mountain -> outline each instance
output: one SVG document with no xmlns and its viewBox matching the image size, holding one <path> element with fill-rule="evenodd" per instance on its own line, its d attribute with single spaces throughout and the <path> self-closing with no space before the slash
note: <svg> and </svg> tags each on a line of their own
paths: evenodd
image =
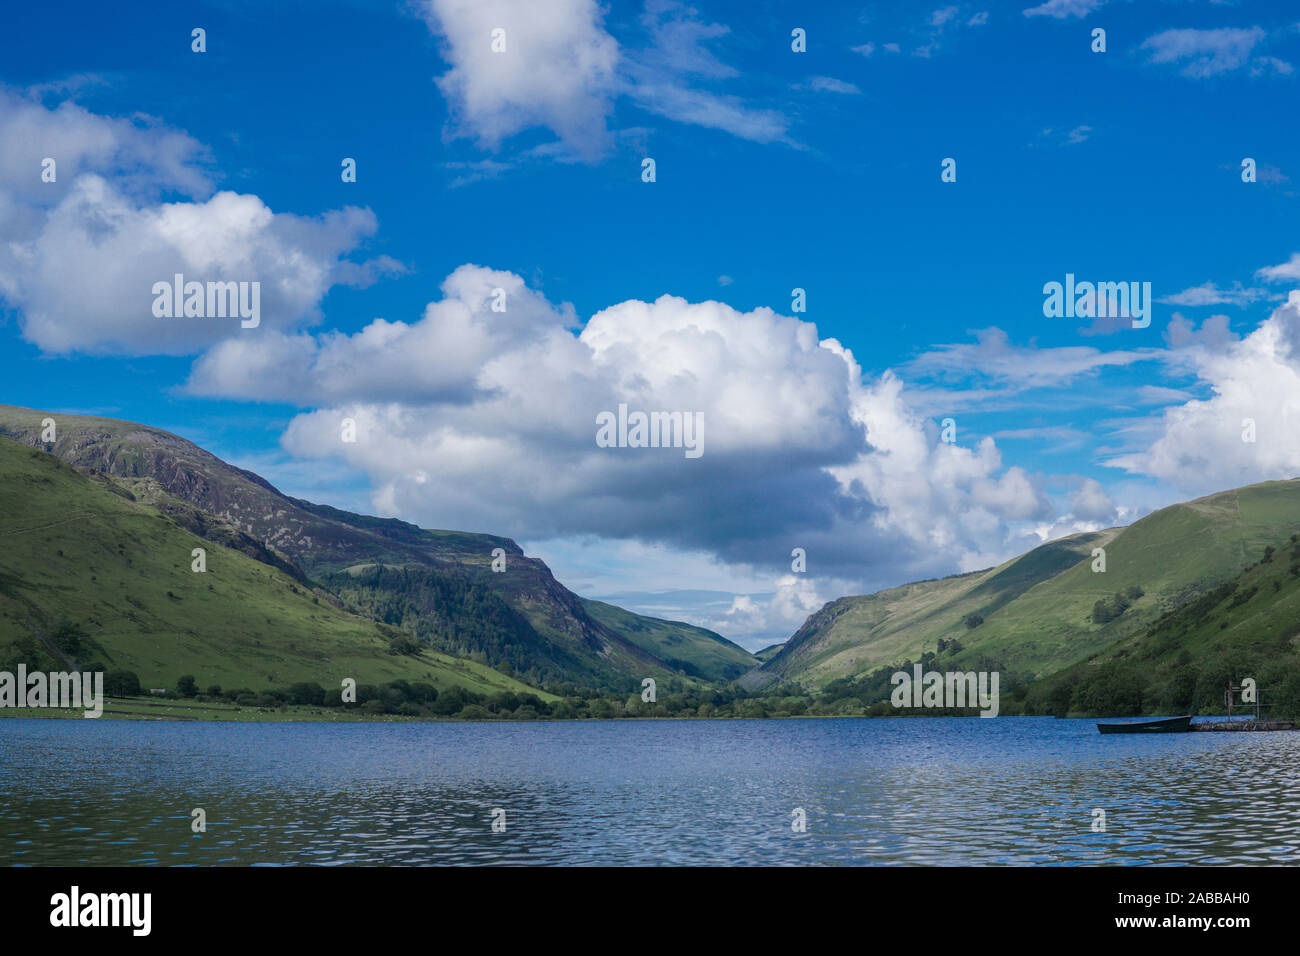
<svg viewBox="0 0 1300 956">
<path fill-rule="evenodd" d="M 306 681 L 337 689 L 343 677 L 372 685 L 398 680 L 429 682 L 442 691 L 454 686 L 485 694 L 535 690 L 487 667 L 426 648 L 414 653 L 393 653 L 397 631 L 339 608 L 328 594 L 233 547 L 198 536 L 105 478 L 78 472 L 51 455 L 0 437 L 0 670 L 13 670 L 18 661 L 60 670 L 70 667 L 135 671 L 145 687 L 173 688 L 182 675 L 193 675 L 201 685 L 264 690 Z M 194 572 L 192 551 L 206 550 L 206 572 Z"/>
<path fill-rule="evenodd" d="M 528 557 L 510 538 L 456 531 L 427 530 L 399 520 L 364 516 L 286 496 L 258 475 L 231 465 L 190 442 L 162 430 L 130 422 L 0 406 L 0 435 L 47 450 L 78 469 L 103 476 L 200 537 L 271 565 L 304 586 L 315 582 L 337 596 L 348 609 L 398 628 L 438 649 L 510 671 L 530 684 L 564 690 L 591 688 L 626 690 L 639 688 L 642 677 L 692 676 L 689 670 L 659 657 L 652 648 L 672 637 L 695 651 L 673 657 L 690 665 L 695 658 L 729 657 L 728 643 L 706 631 L 623 612 L 594 616 L 580 598 L 558 583 L 542 561 Z M 42 419 L 56 419 L 55 441 L 42 443 Z M 505 557 L 505 572 L 492 571 L 493 552 Z M 656 643 L 641 640 L 648 633 L 660 635 Z"/>
<path fill-rule="evenodd" d="M 713 631 L 680 622 L 672 622 L 641 616 L 607 603 L 582 598 L 583 606 L 593 618 L 597 619 L 682 673 L 710 682 L 733 680 L 756 667 L 756 657 Z"/>
<path fill-rule="evenodd" d="M 1201 596 L 1161 616 L 1148 627 L 1114 643 L 1089 658 L 1033 685 L 1026 694 L 1028 712 L 1089 716 L 1120 716 L 1146 714 L 1225 713 L 1225 685 L 1254 679 L 1264 717 L 1300 718 L 1300 534 L 1292 534 L 1284 543 L 1266 548 L 1260 560 Z M 1253 704 L 1242 709 L 1253 712 Z"/>
<path fill-rule="evenodd" d="M 1164 508 L 1124 528 L 1080 534 L 1049 542 L 995 568 L 833 601 L 814 613 L 776 655 L 745 679 L 750 685 L 786 679 L 817 687 L 931 653 L 946 666 L 998 668 L 1024 681 L 1063 670 L 1149 627 L 1159 618 L 1231 579 L 1300 529 L 1300 480 L 1260 483 Z M 1094 548 L 1105 549 L 1105 572 L 1093 572 Z"/>
</svg>

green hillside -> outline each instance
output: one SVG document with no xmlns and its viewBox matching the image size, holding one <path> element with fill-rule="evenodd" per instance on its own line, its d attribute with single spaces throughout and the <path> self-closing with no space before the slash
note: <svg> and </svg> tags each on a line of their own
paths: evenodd
<svg viewBox="0 0 1300 956">
<path fill-rule="evenodd" d="M 1125 528 L 1077 535 L 1048 543 L 994 569 L 834 601 L 814 614 L 758 674 L 818 686 L 939 651 L 951 665 L 996 667 L 1026 679 L 1054 673 L 1150 626 L 1157 618 L 1233 577 L 1300 528 L 1300 481 L 1261 483 L 1162 509 Z M 1106 572 L 1093 572 L 1091 551 L 1105 548 Z"/>
<path fill-rule="evenodd" d="M 329 595 L 235 550 L 197 536 L 101 477 L 83 475 L 46 453 L 0 437 L 0 662 L 133 670 L 145 687 L 173 688 L 182 675 L 193 675 L 200 685 L 265 689 L 306 681 L 337 688 L 344 677 L 375 684 L 401 679 L 427 682 L 442 690 L 454 686 L 484 694 L 533 690 L 484 666 L 425 649 L 416 654 L 391 653 L 392 631 L 335 607 Z M 198 574 L 191 569 L 193 548 L 206 549 L 207 572 Z"/>
<path fill-rule="evenodd" d="M 556 581 L 544 562 L 527 556 L 508 538 L 467 532 L 426 530 L 399 520 L 359 515 L 283 495 L 260 476 L 230 465 L 189 441 L 150 426 L 102 418 L 50 413 L 13 406 L 0 406 L 0 435 L 49 451 L 79 469 L 102 474 L 204 539 L 230 547 L 277 567 L 305 588 L 311 582 L 342 586 L 350 609 L 389 624 L 437 648 L 510 670 L 527 683 L 566 692 L 592 688 L 630 692 L 644 676 L 667 677 L 680 672 L 630 638 L 590 615 L 579 598 Z M 409 575 L 376 574 L 350 580 L 340 575 L 365 567 L 411 570 Z M 41 421 L 48 416 L 57 420 L 56 440 L 47 447 L 41 439 Z M 497 548 L 506 555 L 505 573 L 491 571 L 492 554 Z M 448 594 L 467 598 L 473 590 L 473 608 L 442 601 Z M 497 625 L 487 629 L 475 612 L 485 608 Z"/>
<path fill-rule="evenodd" d="M 692 625 L 646 617 L 606 603 L 582 598 L 583 606 L 592 617 L 616 631 L 665 662 L 672 669 L 688 676 L 712 682 L 733 680 L 757 666 L 758 662 L 749 652 L 712 631 Z"/>
<path fill-rule="evenodd" d="M 1193 601 L 1160 617 L 1145 629 L 1110 646 L 1086 660 L 1034 685 L 1026 696 L 1029 712 L 1098 716 L 1202 713 L 1223 714 L 1226 683 L 1253 677 L 1260 692 L 1264 716 L 1300 718 L 1300 535 L 1293 535 L 1275 550 L 1267 550 L 1259 562 Z"/>
</svg>

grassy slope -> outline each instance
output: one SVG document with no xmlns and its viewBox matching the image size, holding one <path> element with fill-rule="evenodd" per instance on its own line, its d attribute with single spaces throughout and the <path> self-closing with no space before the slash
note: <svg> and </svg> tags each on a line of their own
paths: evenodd
<svg viewBox="0 0 1300 956">
<path fill-rule="evenodd" d="M 1053 542 L 990 570 L 905 585 L 867 596 L 843 598 L 818 611 L 763 669 L 767 673 L 820 686 L 834 679 L 858 675 L 898 660 L 919 657 L 923 650 L 935 650 L 939 639 L 959 639 L 970 654 L 998 633 L 990 624 L 998 614 L 1008 612 L 1016 598 L 1086 557 L 1095 545 L 1105 540 L 1106 533 L 1074 536 Z M 985 624 L 969 630 L 962 621 L 969 613 L 984 616 Z"/>
<path fill-rule="evenodd" d="M 756 666 L 758 662 L 749 652 L 712 631 L 687 624 L 646 617 L 606 603 L 582 598 L 582 605 L 592 617 L 622 634 L 640 647 L 691 676 L 711 681 L 732 681 Z"/>
<path fill-rule="evenodd" d="M 935 648 L 939 638 L 960 640 L 964 650 L 950 659 L 955 666 L 989 662 L 1025 675 L 1043 675 L 1065 668 L 1150 625 L 1158 616 L 1238 574 L 1251 561 L 1258 560 L 1267 544 L 1278 544 L 1300 528 L 1300 481 L 1261 483 L 1160 510 L 1126 528 L 1069 537 L 1043 546 L 990 571 L 906 586 L 868 596 L 841 599 L 818 612 L 762 671 L 819 686 L 835 678 L 858 675 Z M 1093 603 L 1136 585 L 1146 593 L 1124 615 L 1104 625 L 1091 622 Z M 1107 573 L 1092 572 L 1090 551 L 1097 546 L 1106 547 Z M 985 622 L 968 630 L 962 619 L 974 612 Z"/>
<path fill-rule="evenodd" d="M 1253 676 L 1261 690 L 1266 716 L 1300 717 L 1300 546 L 1287 540 L 1269 560 L 1256 563 L 1200 598 L 1162 616 L 1147 627 L 1033 686 L 1030 697 L 1039 711 L 1101 716 L 1139 712 L 1132 704 L 1140 698 L 1142 713 L 1224 713 L 1222 697 L 1226 682 Z M 1050 704 L 1060 694 L 1060 707 Z M 1255 502 L 1267 508 L 1268 499 Z"/>
<path fill-rule="evenodd" d="M 424 566 L 447 573 L 477 576 L 525 618 L 534 632 L 535 660 L 516 670 L 532 670 L 553 680 L 561 678 L 618 689 L 645 675 L 664 677 L 671 672 L 633 641 L 593 620 L 583 610 L 579 598 L 559 584 L 542 561 L 525 556 L 513 541 L 492 535 L 422 529 L 398 520 L 359 515 L 285 496 L 258 476 L 231 466 L 190 442 L 156 428 L 112 419 L 58 414 L 0 404 L 0 433 L 30 445 L 40 444 L 41 420 L 48 416 L 58 421 L 57 440 L 51 450 L 69 464 L 106 473 L 137 495 L 174 513 L 176 502 L 188 503 L 208 518 L 208 539 L 225 542 L 232 531 L 244 535 L 247 553 L 262 543 L 313 578 L 372 562 L 390 566 Z M 489 572 L 492 551 L 500 546 L 508 553 L 508 573 L 495 575 Z"/>
<path fill-rule="evenodd" d="M 145 686 L 172 687 L 182 674 L 193 674 L 201 685 L 263 689 L 308 680 L 335 687 L 344 676 L 372 684 L 399 678 L 428 681 L 441 688 L 456 685 L 483 693 L 527 687 L 480 665 L 431 652 L 413 658 L 388 654 L 386 640 L 375 624 L 338 609 L 286 575 L 240 553 L 194 536 L 149 506 L 115 493 L 104 479 L 92 480 L 48 455 L 0 437 L 0 649 L 36 632 L 47 636 L 60 619 L 81 623 L 93 644 L 81 662 L 96 661 L 137 672 Z M 191 572 L 191 550 L 206 548 L 208 572 Z"/>
</svg>

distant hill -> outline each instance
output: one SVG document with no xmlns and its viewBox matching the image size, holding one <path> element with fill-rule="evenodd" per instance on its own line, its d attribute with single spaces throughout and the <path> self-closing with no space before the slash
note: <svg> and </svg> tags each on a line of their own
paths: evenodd
<svg viewBox="0 0 1300 956">
<path fill-rule="evenodd" d="M 583 605 L 592 616 L 654 655 L 674 669 L 694 677 L 713 682 L 734 680 L 755 667 L 756 657 L 715 632 L 688 624 L 645 617 L 606 603 L 582 598 Z"/>
<path fill-rule="evenodd" d="M 193 675 L 201 686 L 263 690 L 307 681 L 338 689 L 343 678 L 375 684 L 401 679 L 427 682 L 442 690 L 456 686 L 479 693 L 533 690 L 489 668 L 426 648 L 416 653 L 392 653 L 396 631 L 340 609 L 328 594 L 235 549 L 195 535 L 152 506 L 136 500 L 106 479 L 79 473 L 53 456 L 0 437 L 0 669 L 9 670 L 19 661 L 61 670 L 77 666 L 136 672 L 145 687 L 173 688 L 182 675 Z M 206 550 L 206 573 L 192 571 L 194 548 Z"/>
<path fill-rule="evenodd" d="M 1145 630 L 1163 615 L 1226 582 L 1300 530 L 1300 482 L 1292 480 L 1253 485 L 1161 509 L 1127 527 L 1076 535 L 1045 544 L 995 568 L 833 601 L 812 615 L 778 653 L 745 679 L 748 684 L 787 679 L 818 687 L 930 652 L 954 667 L 993 666 L 1026 680 L 1057 672 Z M 1105 548 L 1106 572 L 1093 572 L 1092 549 Z"/>
<path fill-rule="evenodd" d="M 784 643 L 774 644 L 755 652 L 754 656 L 761 662 L 765 662 L 776 656 L 784 646 Z"/>
<path fill-rule="evenodd" d="M 701 630 L 621 611 L 594 615 L 582 600 L 557 582 L 543 561 L 526 556 L 510 538 L 468 532 L 427 530 L 399 520 L 359 515 L 283 495 L 259 475 L 230 465 L 183 438 L 149 426 L 110 419 L 52 413 L 0 405 L 0 434 L 29 446 L 44 448 L 74 467 L 104 477 L 196 535 L 273 566 L 303 587 L 313 582 L 335 594 L 350 610 L 393 626 L 438 649 L 511 671 L 529 684 L 567 692 L 587 688 L 621 690 L 639 688 L 642 677 L 690 676 L 700 660 L 711 660 L 704 672 L 721 674 L 727 661 L 756 664 L 725 650 L 713 651 Z M 673 656 L 686 667 L 661 659 L 651 647 L 676 643 L 698 650 Z M 48 416 L 57 420 L 56 442 L 41 443 L 41 421 Z M 499 548 L 506 554 L 506 572 L 491 572 L 492 552 Z"/>
</svg>

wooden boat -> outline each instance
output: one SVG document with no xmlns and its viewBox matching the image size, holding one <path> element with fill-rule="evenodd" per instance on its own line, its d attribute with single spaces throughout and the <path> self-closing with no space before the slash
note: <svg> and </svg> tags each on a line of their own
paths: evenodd
<svg viewBox="0 0 1300 956">
<path fill-rule="evenodd" d="M 1180 717 L 1162 718 L 1144 721 L 1110 724 L 1097 724 L 1099 732 L 1103 734 L 1166 733 L 1178 733 L 1190 731 L 1191 716 L 1178 716 Z"/>
</svg>

